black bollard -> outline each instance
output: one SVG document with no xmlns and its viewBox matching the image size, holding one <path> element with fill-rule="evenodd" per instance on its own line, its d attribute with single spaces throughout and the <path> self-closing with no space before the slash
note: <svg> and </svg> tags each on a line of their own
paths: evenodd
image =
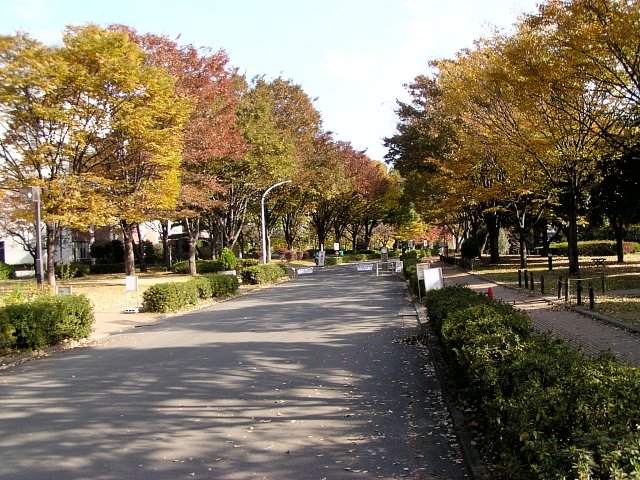
<svg viewBox="0 0 640 480">
<path fill-rule="evenodd" d="M 553 262 L 552 255 L 550 252 L 548 255 L 548 270 L 551 271 L 553 270 Z"/>
<path fill-rule="evenodd" d="M 594 296 L 594 290 L 592 282 L 591 284 L 590 282 L 588 287 L 589 297 L 589 308 L 593 310 L 595 305 Z"/>
<path fill-rule="evenodd" d="M 535 290 L 534 281 L 534 276 L 533 272 L 530 272 L 530 285 L 531 291 L 533 291 Z"/>
<path fill-rule="evenodd" d="M 525 289 L 529 290 L 529 279 L 528 270 L 526 269 L 525 268 L 524 273 Z"/>
<path fill-rule="evenodd" d="M 564 282 L 565 301 L 567 304 L 569 300 L 569 280 L 567 277 Z"/>
<path fill-rule="evenodd" d="M 518 288 L 522 288 L 522 270 L 520 269 L 518 269 Z"/>
<path fill-rule="evenodd" d="M 540 280 L 540 284 L 541 294 L 543 297 L 545 293 L 545 279 L 543 274 L 541 274 Z"/>
<path fill-rule="evenodd" d="M 582 305 L 582 281 L 581 279 L 577 279 L 576 281 L 577 289 L 576 288 L 577 292 L 576 303 L 578 306 Z"/>
</svg>

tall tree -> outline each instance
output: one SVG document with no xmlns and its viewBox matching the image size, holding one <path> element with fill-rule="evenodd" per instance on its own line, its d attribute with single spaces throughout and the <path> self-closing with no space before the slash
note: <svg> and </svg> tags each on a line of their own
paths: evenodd
<svg viewBox="0 0 640 480">
<path fill-rule="evenodd" d="M 109 32 L 94 26 L 71 29 L 66 39 L 68 54 L 79 62 L 84 62 L 88 68 L 109 78 L 104 90 L 98 94 L 96 100 L 103 104 L 110 123 L 95 143 L 100 152 L 101 164 L 95 169 L 100 178 L 97 190 L 108 203 L 110 210 L 122 229 L 125 246 L 125 268 L 127 275 L 135 274 L 133 242 L 134 234 L 138 223 L 156 218 L 158 212 L 174 208 L 179 189 L 178 176 L 182 146 L 182 131 L 188 112 L 188 105 L 177 97 L 174 86 L 175 79 L 163 70 L 147 65 L 143 51 L 122 32 Z M 113 62 L 107 63 L 102 55 L 91 46 L 104 43 L 104 39 L 110 39 L 106 46 L 115 57 Z"/>
<path fill-rule="evenodd" d="M 62 47 L 46 47 L 24 35 L 2 37 L 0 52 L 0 100 L 3 105 L 0 174 L 5 187 L 14 189 L 31 184 L 42 187 L 43 220 L 47 228 L 47 276 L 50 287 L 55 285 L 54 265 L 55 251 L 61 226 L 85 228 L 89 225 L 110 223 L 115 219 L 108 200 L 112 183 L 101 175 L 111 169 L 105 165 L 112 159 L 111 152 L 117 149 L 119 138 L 112 134 L 120 116 L 134 109 L 148 93 L 139 73 L 142 53 L 122 35 L 107 32 L 93 25 L 82 27 L 70 27 L 64 34 Z M 140 114 L 136 112 L 131 119 L 140 119 Z M 144 129 L 142 121 L 135 128 Z M 149 74 L 149 80 L 159 81 Z"/>
<path fill-rule="evenodd" d="M 224 51 L 212 52 L 208 50 L 200 50 L 192 45 L 181 46 L 167 37 L 149 34 L 141 35 L 126 27 L 113 25 L 113 29 L 126 31 L 131 38 L 142 47 L 148 64 L 166 70 L 176 78 L 176 94 L 191 104 L 191 111 L 184 129 L 184 145 L 180 172 L 181 188 L 174 217 L 179 219 L 188 237 L 189 248 L 188 253 L 190 275 L 196 275 L 196 245 L 200 236 L 201 224 L 220 204 L 218 196 L 223 190 L 217 175 L 217 165 L 223 161 L 230 162 L 240 159 L 246 148 L 235 122 L 238 102 L 237 85 L 228 64 L 228 57 Z"/>
</svg>

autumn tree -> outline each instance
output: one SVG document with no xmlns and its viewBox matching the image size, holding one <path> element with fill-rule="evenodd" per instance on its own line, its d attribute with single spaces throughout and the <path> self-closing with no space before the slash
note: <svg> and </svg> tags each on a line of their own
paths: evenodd
<svg viewBox="0 0 640 480">
<path fill-rule="evenodd" d="M 159 131 L 168 122 L 179 120 L 175 103 L 169 101 L 162 105 L 155 103 L 158 94 L 166 93 L 171 80 L 160 72 L 142 69 L 143 54 L 121 34 L 111 33 L 92 25 L 84 27 L 70 27 L 65 33 L 61 47 L 47 47 L 22 34 L 2 38 L 0 73 L 2 79 L 1 98 L 3 106 L 2 160 L 0 166 L 3 184 L 12 190 L 31 184 L 42 188 L 43 218 L 47 231 L 47 278 L 51 286 L 55 286 L 54 261 L 60 230 L 63 226 L 85 228 L 89 225 L 112 223 L 116 217 L 111 198 L 117 185 L 104 174 L 115 173 L 114 152 L 121 154 L 125 149 L 122 141 L 131 141 L 140 146 L 143 132 Z M 161 140 L 157 135 L 146 138 L 153 143 L 145 152 L 159 152 Z M 150 113 L 151 105 L 168 110 L 160 115 L 144 117 L 143 112 Z M 181 136 L 173 131 L 174 139 Z M 125 146 L 130 152 L 133 144 Z M 123 136 L 128 129 L 128 139 Z"/>
<path fill-rule="evenodd" d="M 281 221 L 287 246 L 291 249 L 300 232 L 301 225 L 305 220 L 305 211 L 308 198 L 308 185 L 315 180 L 309 177 L 305 167 L 306 161 L 312 154 L 315 140 L 321 132 L 321 116 L 313 104 L 314 100 L 300 86 L 292 81 L 278 77 L 264 84 L 264 86 L 271 103 L 271 116 L 278 130 L 292 148 L 288 163 L 281 165 L 274 179 L 286 179 L 292 181 L 284 189 L 280 189 L 265 200 L 265 218 L 268 250 L 270 251 L 270 231 Z"/>
<path fill-rule="evenodd" d="M 184 144 L 181 160 L 180 178 L 181 186 L 177 204 L 173 217 L 179 219 L 188 238 L 188 254 L 190 274 L 196 275 L 196 245 L 200 236 L 201 224 L 222 203 L 218 197 L 223 190 L 218 177 L 218 164 L 240 160 L 246 146 L 235 123 L 238 103 L 237 86 L 225 52 L 198 49 L 192 45 L 181 46 L 167 37 L 149 34 L 141 35 L 126 27 L 114 25 L 113 29 L 126 31 L 130 38 L 141 46 L 146 55 L 146 61 L 149 65 L 164 69 L 176 79 L 176 94 L 190 104 L 191 111 L 184 129 Z"/>
<path fill-rule="evenodd" d="M 618 209 L 611 220 L 617 242 L 618 261 L 623 262 L 622 242 L 620 238 L 624 235 L 624 224 L 638 206 L 636 196 L 624 187 L 618 188 L 619 172 L 624 170 L 625 159 L 635 156 L 639 144 L 637 132 L 640 109 L 640 39 L 637 33 L 640 26 L 640 9 L 637 1 L 611 0 L 574 0 L 567 2 L 549 0 L 540 6 L 539 11 L 527 19 L 527 26 L 537 31 L 543 31 L 557 52 L 572 61 L 573 69 L 582 73 L 591 96 L 597 95 L 598 100 L 597 107 L 581 109 L 579 116 L 570 104 L 565 107 L 583 128 L 599 136 L 607 145 L 607 149 L 600 149 L 598 167 L 594 176 L 596 192 L 629 192 L 624 206 L 629 208 Z"/>
<path fill-rule="evenodd" d="M 236 126 L 247 146 L 244 155 L 238 159 L 226 158 L 216 166 L 215 172 L 222 188 L 215 198 L 220 201 L 210 220 L 211 230 L 223 239 L 223 243 L 229 247 L 235 245 L 241 233 L 251 206 L 259 203 L 261 193 L 272 184 L 285 179 L 290 174 L 294 153 L 294 147 L 291 141 L 279 127 L 274 116 L 274 104 L 268 81 L 261 77 L 254 78 L 250 83 L 242 77 L 237 76 L 240 97 L 237 110 Z"/>
<path fill-rule="evenodd" d="M 182 132 L 188 111 L 188 104 L 177 96 L 175 90 L 175 79 L 164 70 L 150 66 L 145 61 L 145 56 L 139 46 L 130 41 L 126 33 L 118 31 L 111 32 L 91 26 L 76 30 L 66 41 L 69 53 L 93 71 L 98 72 L 110 79 L 104 91 L 99 93 L 98 100 L 103 103 L 110 123 L 95 143 L 100 152 L 101 162 L 96 170 L 99 180 L 97 190 L 108 203 L 110 211 L 121 227 L 125 246 L 125 270 L 128 276 L 134 274 L 134 234 L 138 224 L 156 218 L 158 212 L 169 210 L 174 207 L 179 191 L 179 170 L 182 146 Z M 105 38 L 110 39 L 110 51 L 117 55 L 114 62 L 106 63 L 102 55 L 90 48 L 91 42 L 99 42 Z"/>
</svg>

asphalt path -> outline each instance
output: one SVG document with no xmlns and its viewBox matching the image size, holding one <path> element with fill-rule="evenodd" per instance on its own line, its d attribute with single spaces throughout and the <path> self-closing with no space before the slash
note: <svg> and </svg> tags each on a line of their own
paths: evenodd
<svg viewBox="0 0 640 480">
<path fill-rule="evenodd" d="M 208 307 L 100 340 L 96 345 L 66 351 L 0 371 L 0 479 L 178 479 L 182 478 L 239 479 L 465 478 L 466 472 L 428 351 L 407 341 L 417 330 L 406 293 L 406 284 L 396 275 L 378 276 L 355 272 L 355 266 L 338 266 Z"/>
</svg>

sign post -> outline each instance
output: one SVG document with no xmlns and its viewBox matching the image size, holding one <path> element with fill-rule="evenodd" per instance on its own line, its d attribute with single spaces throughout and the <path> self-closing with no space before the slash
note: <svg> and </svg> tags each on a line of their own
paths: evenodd
<svg viewBox="0 0 640 480">
<path fill-rule="evenodd" d="M 127 275 L 125 278 L 125 290 L 128 295 L 128 292 L 136 292 L 136 307 L 129 307 L 125 308 L 124 313 L 139 313 L 138 298 L 137 292 L 138 290 L 138 275 Z"/>
</svg>

